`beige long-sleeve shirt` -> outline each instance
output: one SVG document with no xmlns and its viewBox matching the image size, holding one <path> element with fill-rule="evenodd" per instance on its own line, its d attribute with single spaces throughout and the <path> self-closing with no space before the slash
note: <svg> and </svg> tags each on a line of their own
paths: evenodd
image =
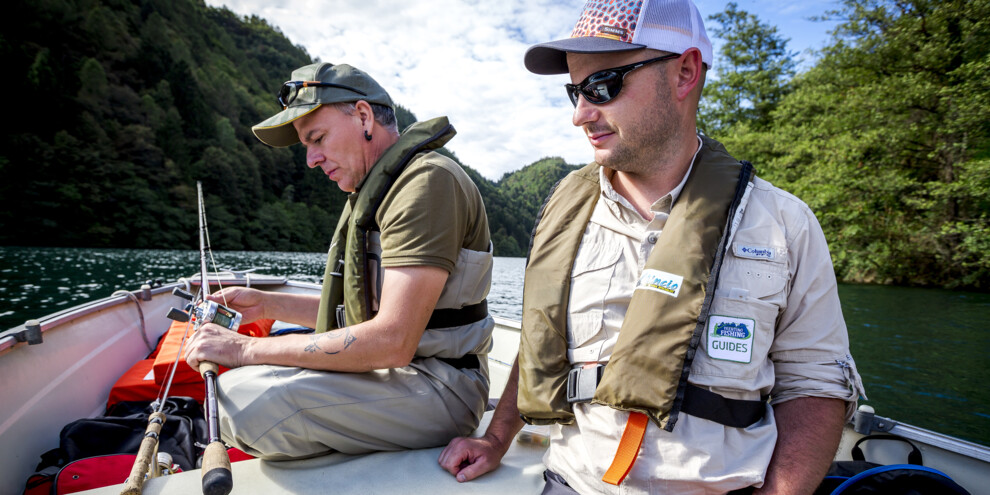
<svg viewBox="0 0 990 495">
<path fill-rule="evenodd" d="M 811 210 L 797 198 L 758 178 L 749 185 L 736 216 L 708 323 L 692 366 L 689 382 L 729 398 L 755 400 L 770 395 L 773 404 L 804 396 L 839 398 L 848 401 L 850 416 L 863 387 L 848 348 L 848 338 L 839 303 L 834 274 L 824 235 Z M 574 406 L 575 424 L 554 426 L 545 463 L 581 493 L 647 493 L 696 494 L 721 493 L 762 483 L 776 440 L 776 428 L 770 404 L 763 420 L 746 428 L 734 428 L 682 413 L 672 433 L 649 424 L 638 457 L 628 477 L 617 488 L 600 480 L 612 461 L 629 413 L 585 402 Z M 651 206 L 652 218 L 645 219 L 611 186 L 609 172 L 602 168 L 601 194 L 583 237 L 572 271 L 568 321 L 568 358 L 575 367 L 609 360 L 637 281 L 686 179 Z M 745 340 L 717 331 L 720 325 L 731 325 L 740 321 L 755 329 Z"/>
</svg>

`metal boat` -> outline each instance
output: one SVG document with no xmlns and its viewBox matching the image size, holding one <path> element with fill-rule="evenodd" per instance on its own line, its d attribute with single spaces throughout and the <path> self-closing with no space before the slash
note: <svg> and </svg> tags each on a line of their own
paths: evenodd
<svg viewBox="0 0 990 495">
<path fill-rule="evenodd" d="M 41 454 L 58 446 L 60 429 L 73 420 L 102 415 L 112 386 L 133 364 L 145 358 L 172 322 L 165 317 L 170 307 L 182 303 L 171 293 L 174 288 L 189 290 L 199 285 L 201 279 L 196 275 L 154 288 L 146 286 L 134 291 L 118 291 L 111 296 L 56 313 L 0 333 L 0 376 L 3 384 L 0 398 L 0 495 L 21 493 Z M 334 454 L 306 460 L 270 462 L 253 459 L 232 463 L 233 494 L 310 493 L 428 493 L 432 494 L 511 493 L 539 493 L 542 489 L 542 457 L 546 447 L 539 430 L 526 428 L 516 439 L 498 469 L 471 482 L 459 483 L 436 463 L 442 448 L 356 455 Z M 866 434 L 882 432 L 906 438 L 922 451 L 925 465 L 946 473 L 973 495 L 990 495 L 990 448 L 902 423 L 876 414 L 864 406 L 844 431 L 836 460 L 850 460 L 854 444 Z M 494 346 L 488 357 L 492 380 L 491 399 L 497 399 L 503 388 L 519 344 L 519 322 L 496 317 Z M 210 275 L 210 284 L 251 286 L 263 290 L 292 293 L 319 293 L 320 285 L 245 272 L 228 272 Z M 185 494 L 202 492 L 199 469 L 150 479 L 144 485 L 144 494 Z M 862 446 L 867 459 L 882 464 L 904 464 L 909 447 L 901 442 L 869 441 Z M 90 494 L 118 494 L 122 484 L 91 490 Z M 492 414 L 488 411 L 475 434 L 482 435 Z"/>
</svg>

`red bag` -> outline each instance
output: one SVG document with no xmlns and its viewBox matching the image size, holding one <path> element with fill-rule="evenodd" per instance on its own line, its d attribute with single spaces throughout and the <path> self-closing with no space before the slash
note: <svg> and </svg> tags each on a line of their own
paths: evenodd
<svg viewBox="0 0 990 495">
<path fill-rule="evenodd" d="M 128 477 L 137 456 L 133 454 L 117 454 L 79 459 L 64 466 L 55 477 L 55 495 L 63 495 L 123 483 Z"/>
</svg>

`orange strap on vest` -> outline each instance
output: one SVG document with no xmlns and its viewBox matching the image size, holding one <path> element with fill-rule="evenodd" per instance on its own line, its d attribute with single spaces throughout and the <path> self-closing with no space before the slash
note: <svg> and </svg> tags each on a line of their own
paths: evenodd
<svg viewBox="0 0 990 495">
<path fill-rule="evenodd" d="M 614 485 L 619 485 L 628 474 L 634 464 L 644 436 L 649 419 L 645 414 L 637 412 L 631 412 L 612 463 L 602 479 L 604 482 Z"/>
</svg>

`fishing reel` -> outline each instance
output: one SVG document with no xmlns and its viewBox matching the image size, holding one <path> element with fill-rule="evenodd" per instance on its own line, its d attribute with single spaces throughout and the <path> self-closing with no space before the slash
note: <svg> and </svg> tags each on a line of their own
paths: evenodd
<svg viewBox="0 0 990 495">
<path fill-rule="evenodd" d="M 171 293 L 177 296 L 190 301 L 183 310 L 172 307 L 166 316 L 174 321 L 185 322 L 194 317 L 199 324 L 213 323 L 236 332 L 241 322 L 243 316 L 238 312 L 212 301 L 205 300 L 195 306 L 191 303 L 194 299 L 193 295 L 176 287 Z"/>
</svg>

